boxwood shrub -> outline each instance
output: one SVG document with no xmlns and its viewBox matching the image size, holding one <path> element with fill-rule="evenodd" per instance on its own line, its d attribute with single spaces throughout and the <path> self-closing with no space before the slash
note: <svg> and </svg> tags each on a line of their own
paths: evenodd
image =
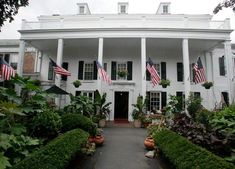
<svg viewBox="0 0 235 169">
<path fill-rule="evenodd" d="M 49 143 L 45 146 L 34 153 L 13 167 L 12 169 L 64 169 L 68 166 L 70 161 L 74 158 L 77 153 L 79 153 L 87 141 L 88 137 L 88 133 L 80 129 L 77 129 L 70 131 L 58 137 Z"/>
<path fill-rule="evenodd" d="M 68 113 L 70 114 L 63 115 L 62 118 L 62 131 L 65 132 L 73 129 L 80 128 L 86 131 L 91 135 L 95 135 L 96 134 L 96 130 L 97 128 L 96 124 L 92 122 L 92 120 L 87 117 L 80 114 L 74 114 Z"/>
<path fill-rule="evenodd" d="M 235 168 L 232 164 L 228 163 L 223 159 L 222 158 L 215 155 L 205 149 L 198 146 L 192 143 L 185 138 L 172 131 L 165 129 L 154 134 L 154 139 L 157 146 L 161 151 L 166 158 L 173 164 L 176 169 L 233 169 Z"/>
</svg>

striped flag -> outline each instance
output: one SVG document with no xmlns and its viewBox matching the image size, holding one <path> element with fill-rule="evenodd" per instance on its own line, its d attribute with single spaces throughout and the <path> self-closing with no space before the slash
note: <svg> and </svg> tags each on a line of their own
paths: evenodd
<svg viewBox="0 0 235 169">
<path fill-rule="evenodd" d="M 206 80 L 205 71 L 202 64 L 200 57 L 199 57 L 193 68 L 193 69 L 195 73 L 195 75 L 194 80 L 196 84 L 198 83 L 205 82 Z"/>
<path fill-rule="evenodd" d="M 96 61 L 96 63 L 98 71 L 99 76 L 100 76 L 105 83 L 110 84 L 112 83 L 112 80 L 110 79 L 108 75 L 99 62 L 100 61 Z"/>
<path fill-rule="evenodd" d="M 71 73 L 60 66 L 58 65 L 50 58 L 50 60 L 51 62 L 55 73 L 61 75 L 67 76 L 71 76 Z"/>
<path fill-rule="evenodd" d="M 1 58 L 0 60 L 1 72 L 0 70 L 1 74 L 1 78 L 4 78 L 4 80 L 9 80 L 12 78 L 10 77 L 15 77 L 16 72 L 5 60 Z"/>
<path fill-rule="evenodd" d="M 155 68 L 153 63 L 151 59 L 149 58 L 147 62 L 147 66 L 146 67 L 151 76 L 151 79 L 153 86 L 157 85 L 160 81 L 161 79 L 156 69 Z"/>
</svg>

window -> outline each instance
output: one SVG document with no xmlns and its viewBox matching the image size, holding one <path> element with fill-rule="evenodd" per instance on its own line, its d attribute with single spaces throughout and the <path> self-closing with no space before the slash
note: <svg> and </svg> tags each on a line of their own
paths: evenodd
<svg viewBox="0 0 235 169">
<path fill-rule="evenodd" d="M 17 70 L 17 63 L 15 62 L 13 62 L 10 64 L 13 69 Z"/>
<path fill-rule="evenodd" d="M 53 80 L 54 78 L 54 74 L 52 62 L 50 60 L 49 64 L 48 73 L 48 80 Z"/>
<path fill-rule="evenodd" d="M 81 14 L 85 14 L 85 6 L 80 6 L 79 9 L 79 13 Z"/>
<path fill-rule="evenodd" d="M 225 60 L 224 56 L 220 57 L 219 58 L 219 68 L 220 76 L 225 76 L 226 74 L 225 64 Z"/>
<path fill-rule="evenodd" d="M 163 13 L 166 14 L 168 13 L 168 5 L 163 5 Z"/>
<path fill-rule="evenodd" d="M 125 70 L 127 70 L 127 63 L 117 63 L 117 72 Z M 127 77 L 127 76 L 123 78 L 124 77 L 119 77 L 117 74 L 117 78 L 118 80 L 122 79 L 126 79 Z"/>
<path fill-rule="evenodd" d="M 191 63 L 193 64 L 190 64 L 190 80 L 191 82 L 195 82 L 195 74 L 196 76 L 194 69 L 193 70 L 195 63 Z"/>
<path fill-rule="evenodd" d="M 160 92 L 150 92 L 150 108 L 151 112 L 153 110 L 160 110 L 161 105 L 160 104 Z"/>
<path fill-rule="evenodd" d="M 178 82 L 182 82 L 184 78 L 184 72 L 183 67 L 183 63 L 179 62 L 177 64 L 177 80 Z"/>
<path fill-rule="evenodd" d="M 126 12 L 126 6 L 125 5 L 121 5 L 120 8 L 120 13 L 125 14 Z"/>
<path fill-rule="evenodd" d="M 93 80 L 93 63 L 85 63 L 84 66 L 84 80 Z"/>
<path fill-rule="evenodd" d="M 93 101 L 94 99 L 94 92 L 92 91 L 82 91 L 82 93 L 81 91 L 82 95 L 87 97 L 91 100 Z"/>
</svg>

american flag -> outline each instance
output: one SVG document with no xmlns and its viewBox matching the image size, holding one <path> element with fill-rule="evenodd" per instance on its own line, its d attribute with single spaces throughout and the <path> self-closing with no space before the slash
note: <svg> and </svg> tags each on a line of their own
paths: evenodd
<svg viewBox="0 0 235 169">
<path fill-rule="evenodd" d="M 71 73 L 60 66 L 58 65 L 50 58 L 50 60 L 51 62 L 55 73 L 61 75 L 67 76 L 71 76 Z"/>
<path fill-rule="evenodd" d="M 194 80 L 196 84 L 198 83 L 205 82 L 206 80 L 205 71 L 202 64 L 200 57 L 199 57 L 193 68 L 193 69 L 195 73 L 195 75 Z"/>
<path fill-rule="evenodd" d="M 101 77 L 104 82 L 108 84 L 112 84 L 112 81 L 108 75 L 99 62 L 100 61 L 96 61 L 96 63 L 98 71 L 99 76 Z"/>
<path fill-rule="evenodd" d="M 160 81 L 161 79 L 156 69 L 155 68 L 153 63 L 151 59 L 149 58 L 147 62 L 147 66 L 146 67 L 149 72 L 151 76 L 151 79 L 153 86 L 157 85 Z"/>
<path fill-rule="evenodd" d="M 3 80 L 9 80 L 12 78 L 10 77 L 15 77 L 16 72 L 5 60 L 1 58 L 0 61 L 0 67 L 1 65 L 0 69 L 1 67 L 0 73 L 1 71 L 1 75 L 0 77 L 3 78 L 5 79 Z"/>
</svg>

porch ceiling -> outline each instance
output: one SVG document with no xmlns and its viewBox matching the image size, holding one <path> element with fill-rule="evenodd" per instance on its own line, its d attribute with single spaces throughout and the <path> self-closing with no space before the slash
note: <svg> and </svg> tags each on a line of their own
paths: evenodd
<svg viewBox="0 0 235 169">
<path fill-rule="evenodd" d="M 160 51 L 164 50 L 167 51 L 171 50 L 176 51 L 182 51 L 182 39 L 169 39 L 163 38 L 165 39 L 153 38 L 147 38 L 146 44 L 147 46 L 147 50 L 153 48 L 156 50 L 160 50 Z M 92 48 L 93 49 L 97 49 L 98 52 L 98 38 L 93 38 L 95 39 L 88 38 L 90 39 L 65 39 L 64 42 L 64 51 L 72 50 L 75 51 L 82 48 L 86 48 L 88 50 Z M 124 48 L 138 47 L 141 48 L 141 42 L 140 38 L 105 38 L 104 41 L 104 49 L 107 48 L 111 48 L 115 47 Z M 189 51 L 195 51 L 202 52 L 211 50 L 212 48 L 221 43 L 221 41 L 215 40 L 207 40 L 193 39 L 189 39 Z M 51 52 L 56 53 L 57 49 L 58 40 L 56 39 L 53 39 L 49 40 L 35 40 L 27 41 L 29 44 L 38 49 L 42 51 L 47 51 Z"/>
</svg>

